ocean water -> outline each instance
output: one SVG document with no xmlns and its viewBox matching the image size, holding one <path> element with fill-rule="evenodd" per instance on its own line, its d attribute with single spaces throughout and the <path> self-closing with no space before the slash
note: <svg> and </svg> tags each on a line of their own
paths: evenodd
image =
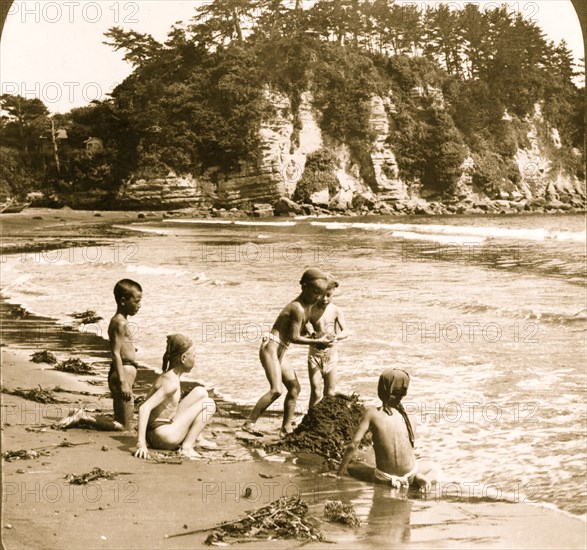
<svg viewBox="0 0 587 550">
<path fill-rule="evenodd" d="M 584 515 L 587 507 L 587 425 L 585 216 L 577 215 L 552 216 L 411 218 L 298 218 L 285 221 L 175 220 L 131 225 L 128 237 L 111 246 L 22 254 L 4 258 L 2 265 L 2 294 L 11 301 L 66 325 L 74 324 L 70 313 L 93 309 L 105 320 L 79 329 L 104 335 L 115 308 L 112 289 L 116 280 L 127 277 L 139 281 L 144 291 L 142 309 L 131 321 L 140 360 L 159 369 L 167 333 L 182 332 L 191 335 L 197 346 L 197 366 L 191 376 L 234 401 L 253 404 L 268 386 L 257 356 L 261 334 L 270 328 L 281 308 L 299 294 L 299 279 L 305 267 L 317 265 L 332 272 L 341 284 L 334 301 L 343 309 L 353 336 L 340 346 L 339 391 L 360 393 L 367 403 L 376 404 L 377 378 L 381 371 L 394 366 L 408 370 L 412 382 L 404 405 L 418 418 L 417 453 L 441 464 L 445 479 L 464 483 L 478 494 L 510 494 L 523 501 L 553 505 L 574 514 Z M 292 346 L 287 354 L 303 385 L 298 410 L 302 413 L 310 396 L 304 347 Z"/>
</svg>

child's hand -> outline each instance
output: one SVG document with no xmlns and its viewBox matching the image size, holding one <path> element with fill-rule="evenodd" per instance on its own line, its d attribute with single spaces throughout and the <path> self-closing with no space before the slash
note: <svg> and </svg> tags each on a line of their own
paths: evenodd
<svg viewBox="0 0 587 550">
<path fill-rule="evenodd" d="M 137 444 L 137 449 L 134 454 L 135 457 L 143 459 L 147 459 L 151 457 L 150 456 L 147 448 L 146 445 L 142 444 Z"/>
<path fill-rule="evenodd" d="M 125 380 L 121 380 L 120 383 L 120 392 L 123 399 L 123 400 L 128 401 L 131 399 L 132 395 L 132 391 L 129 384 Z"/>
<path fill-rule="evenodd" d="M 317 347 L 321 348 L 331 347 L 335 341 L 336 340 L 336 336 L 335 335 L 327 333 L 317 339 L 316 342 L 318 345 Z"/>
</svg>

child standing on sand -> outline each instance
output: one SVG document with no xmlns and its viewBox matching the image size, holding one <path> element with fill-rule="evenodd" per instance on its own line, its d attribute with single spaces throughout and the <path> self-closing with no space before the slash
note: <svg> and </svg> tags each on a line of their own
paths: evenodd
<svg viewBox="0 0 587 550">
<path fill-rule="evenodd" d="M 67 417 L 52 426 L 61 429 L 82 425 L 100 430 L 129 431 L 133 429 L 134 398 L 132 392 L 138 365 L 135 355 L 135 348 L 127 318 L 136 314 L 140 308 L 142 296 L 142 289 L 139 283 L 129 279 L 122 279 L 115 284 L 114 294 L 117 305 L 117 311 L 110 321 L 108 331 L 112 360 L 108 377 L 108 384 L 113 401 L 114 415 L 114 421 L 103 417 L 93 417 L 82 407 Z"/>
<path fill-rule="evenodd" d="M 291 433 L 296 401 L 300 390 L 300 386 L 294 370 L 288 365 L 284 363 L 284 355 L 290 343 L 305 345 L 328 343 L 333 339 L 328 333 L 316 339 L 301 335 L 302 331 L 308 322 L 312 308 L 326 293 L 328 286 L 328 275 L 319 269 L 312 268 L 305 271 L 300 281 L 302 289 L 300 295 L 282 309 L 270 332 L 263 335 L 259 354 L 260 360 L 271 388 L 257 402 L 243 427 L 244 430 L 255 435 L 264 435 L 253 428 L 254 424 L 270 405 L 279 398 L 282 392 L 282 381 L 287 390 L 284 406 L 284 415 L 280 435 Z"/>
<path fill-rule="evenodd" d="M 191 371 L 195 363 L 195 350 L 192 342 L 186 335 L 174 334 L 167 337 L 167 347 L 163 359 L 163 372 L 157 379 L 149 391 L 145 401 L 139 408 L 138 433 L 138 441 L 135 456 L 139 458 L 149 458 L 147 443 L 155 449 L 174 450 L 178 448 L 181 455 L 191 460 L 202 456 L 193 449 L 197 439 L 205 425 L 209 422 L 216 409 L 214 401 L 208 397 L 207 391 L 201 386 L 196 387 L 180 401 L 180 376 L 184 373 Z"/>
<path fill-rule="evenodd" d="M 332 275 L 328 274 L 329 278 L 326 293 L 311 310 L 308 327 L 314 331 L 312 337 L 317 339 L 327 335 L 332 336 L 332 341 L 327 345 L 310 345 L 308 351 L 308 369 L 311 387 L 311 394 L 309 404 L 310 409 L 323 398 L 324 394 L 330 396 L 335 394 L 338 360 L 338 349 L 337 342 L 348 338 L 349 332 L 346 328 L 346 322 L 341 308 L 332 303 L 332 297 L 335 290 L 339 285 Z"/>
</svg>

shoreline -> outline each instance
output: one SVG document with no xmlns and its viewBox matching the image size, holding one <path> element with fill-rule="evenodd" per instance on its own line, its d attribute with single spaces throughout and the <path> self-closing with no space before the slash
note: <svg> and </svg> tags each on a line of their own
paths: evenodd
<svg viewBox="0 0 587 550">
<path fill-rule="evenodd" d="M 40 208 L 28 208 L 20 213 L 3 215 L 0 219 L 1 234 L 0 255 L 40 253 L 61 249 L 110 245 L 127 236 L 136 236 L 141 233 L 158 234 L 155 230 L 147 232 L 139 228 L 129 227 L 134 223 L 191 220 L 199 220 L 203 223 L 215 224 L 232 223 L 245 220 L 271 224 L 277 224 L 312 218 L 318 219 L 329 219 L 342 218 L 351 220 L 356 217 L 370 216 L 374 218 L 387 217 L 402 219 L 449 219 L 492 218 L 505 219 L 509 217 L 528 217 L 545 215 L 557 217 L 586 214 L 584 209 L 551 213 L 540 210 L 513 212 L 505 214 L 489 211 L 481 213 L 441 213 L 433 214 L 401 212 L 350 212 L 318 211 L 308 214 L 286 214 L 264 218 L 255 217 L 242 211 L 211 210 L 207 212 L 191 208 L 169 211 L 146 212 L 135 210 L 107 211 L 91 210 L 75 210 L 65 207 L 60 209 Z"/>
<path fill-rule="evenodd" d="M 91 397 L 66 392 L 57 394 L 60 399 L 70 397 L 69 403 L 41 404 L 2 393 L 2 450 L 42 449 L 49 454 L 35 460 L 3 461 L 3 538 L 6 548 L 130 548 L 181 548 L 206 547 L 203 542 L 213 526 L 242 517 L 244 511 L 259 508 L 282 496 L 299 496 L 308 502 L 312 516 L 322 518 L 325 499 L 353 501 L 363 525 L 356 529 L 320 522 L 322 533 L 339 548 L 389 547 L 389 541 L 413 548 L 585 548 L 585 520 L 542 503 L 509 502 L 487 498 L 455 498 L 442 494 L 423 499 L 397 500 L 390 497 L 390 490 L 349 478 L 336 479 L 320 476 L 325 469 L 321 458 L 283 453 L 268 458 L 234 440 L 238 437 L 237 418 L 221 407 L 204 436 L 219 443 L 221 451 L 202 451 L 203 460 L 178 464 L 141 461 L 131 456 L 137 436 L 81 429 L 53 430 L 45 426 L 66 414 L 70 407 L 82 404 L 105 411 L 111 409 L 111 401 L 102 395 L 106 388 L 89 385 L 88 378 L 62 373 L 27 360 L 34 348 L 22 344 L 2 346 L 2 388 L 35 387 L 36 383 L 47 389 L 57 385 L 68 390 L 91 392 Z M 114 480 L 103 480 L 80 487 L 69 486 L 63 479 L 67 473 L 82 474 L 96 467 L 119 473 Z M 250 548 L 285 548 L 300 544 L 299 540 L 265 541 L 248 544 Z M 202 528 L 202 533 L 170 539 L 166 536 Z M 310 548 L 332 548 L 332 543 L 309 543 Z M 246 489 L 252 488 L 252 495 L 245 499 Z M 65 442 L 74 446 L 64 448 L 58 447 Z M 25 528 L 32 520 L 36 529 Z"/>
</svg>

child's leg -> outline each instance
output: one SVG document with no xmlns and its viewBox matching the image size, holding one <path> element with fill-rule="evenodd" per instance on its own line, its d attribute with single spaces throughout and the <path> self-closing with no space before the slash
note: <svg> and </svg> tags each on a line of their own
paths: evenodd
<svg viewBox="0 0 587 550">
<path fill-rule="evenodd" d="M 67 416 L 51 426 L 56 429 L 66 429 L 74 427 L 95 429 L 102 431 L 121 431 L 124 429 L 121 423 L 104 416 L 93 417 L 82 407 Z"/>
<path fill-rule="evenodd" d="M 193 457 L 197 456 L 193 449 L 196 439 L 204 427 L 211 419 L 216 409 L 215 402 L 210 398 L 203 387 L 196 387 L 179 403 L 177 413 L 170 424 L 160 426 L 150 433 L 149 438 L 156 448 L 167 449 L 174 449 L 180 446 L 183 454 Z"/>
<path fill-rule="evenodd" d="M 335 396 L 335 390 L 337 379 L 337 367 L 335 364 L 329 371 L 324 374 L 324 395 L 331 396 Z"/>
<path fill-rule="evenodd" d="M 442 473 L 440 468 L 435 462 L 428 460 L 417 460 L 418 470 L 414 478 L 413 483 L 419 487 L 421 491 L 429 492 L 432 484 L 439 483 L 442 477 Z"/>
<path fill-rule="evenodd" d="M 279 358 L 272 342 L 270 342 L 260 350 L 260 359 L 270 385 L 270 390 L 260 398 L 254 407 L 249 417 L 245 423 L 245 427 L 251 427 L 258 419 L 273 402 L 279 398 L 282 392 L 282 386 L 281 367 Z"/>
<path fill-rule="evenodd" d="M 311 408 L 322 399 L 323 393 L 323 378 L 322 373 L 317 363 L 316 359 L 310 356 L 308 359 L 308 370 L 311 388 L 311 392 L 309 404 L 309 408 Z"/>
<path fill-rule="evenodd" d="M 119 391 L 117 381 L 118 377 L 116 371 L 111 371 L 108 378 L 108 382 L 113 401 L 114 417 L 115 421 L 123 425 L 125 430 L 129 431 L 132 430 L 134 423 L 134 396 L 131 390 L 131 396 L 130 400 L 124 400 Z M 136 376 L 136 368 L 131 365 L 123 365 L 126 380 L 132 390 Z"/>
<path fill-rule="evenodd" d="M 295 413 L 295 408 L 300 389 L 300 385 L 294 370 L 290 367 L 282 363 L 282 374 L 283 382 L 287 389 L 287 394 L 284 403 L 284 415 L 282 427 L 282 430 L 287 433 L 291 432 L 293 429 L 293 420 Z"/>
</svg>

